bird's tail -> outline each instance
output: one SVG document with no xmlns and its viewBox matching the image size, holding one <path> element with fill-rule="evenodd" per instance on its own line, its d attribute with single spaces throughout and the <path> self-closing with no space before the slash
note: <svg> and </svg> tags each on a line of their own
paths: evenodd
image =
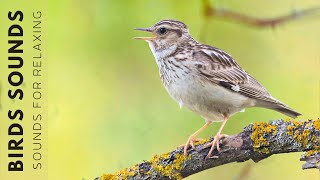
<svg viewBox="0 0 320 180">
<path fill-rule="evenodd" d="M 272 109 L 288 116 L 294 118 L 296 118 L 302 114 L 298 112 L 283 104 L 282 104 L 277 107 L 270 108 Z"/>
<path fill-rule="evenodd" d="M 256 105 L 258 106 L 274 110 L 281 113 L 293 118 L 297 118 L 298 116 L 302 115 L 302 114 L 296 111 L 279 101 L 274 98 L 271 97 L 273 101 L 274 102 L 266 101 L 261 101 Z"/>
</svg>

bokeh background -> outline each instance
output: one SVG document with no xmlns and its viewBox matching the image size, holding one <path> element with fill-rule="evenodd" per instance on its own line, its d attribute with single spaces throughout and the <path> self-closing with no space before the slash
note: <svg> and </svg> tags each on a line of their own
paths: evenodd
<svg viewBox="0 0 320 180">
<path fill-rule="evenodd" d="M 303 114 L 299 119 L 305 120 L 319 117 L 320 87 L 320 15 L 302 20 L 290 22 L 274 28 L 257 28 L 213 18 L 207 23 L 205 37 L 200 33 L 205 21 L 203 16 L 202 1 L 198 0 L 181 1 L 163 0 L 159 1 L 153 0 L 120 1 L 102 0 L 81 1 L 71 0 L 48 0 L 49 20 L 49 89 L 49 179 L 77 179 L 90 180 L 104 173 L 110 173 L 149 159 L 154 155 L 169 151 L 186 141 L 190 134 L 203 125 L 204 120 L 186 109 L 182 109 L 169 97 L 160 80 L 156 63 L 146 42 L 134 41 L 131 37 L 145 35 L 141 32 L 132 31 L 136 27 L 148 27 L 162 19 L 179 19 L 187 24 L 193 37 L 206 43 L 223 49 L 230 53 L 240 65 L 255 77 L 269 90 L 272 95 Z M 248 171 L 247 179 L 320 179 L 319 172 L 315 170 L 301 171 L 300 152 L 273 156 L 258 163 L 249 162 L 228 164 L 190 176 L 187 180 L 210 179 L 236 179 L 242 171 Z M 302 1 L 290 0 L 254 0 L 215 0 L 213 5 L 258 17 L 272 17 L 288 13 L 294 10 L 320 6 L 319 0 L 306 0 Z M 225 134 L 236 134 L 249 123 L 282 118 L 287 118 L 281 114 L 269 110 L 254 108 L 233 116 L 224 129 Z M 220 124 L 216 123 L 202 133 L 199 137 L 209 137 L 215 134 Z"/>
</svg>

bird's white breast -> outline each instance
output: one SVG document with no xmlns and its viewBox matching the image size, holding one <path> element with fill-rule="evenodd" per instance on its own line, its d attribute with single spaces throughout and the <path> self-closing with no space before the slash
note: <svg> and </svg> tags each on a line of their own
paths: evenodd
<svg viewBox="0 0 320 180">
<path fill-rule="evenodd" d="M 246 97 L 231 91 L 223 87 L 211 83 L 205 84 L 195 77 L 188 76 L 184 79 L 177 80 L 173 83 L 172 83 L 166 88 L 171 97 L 176 100 L 179 104 L 184 106 L 196 113 L 199 114 L 207 120 L 210 121 L 219 121 L 223 120 L 224 112 L 230 116 L 237 112 L 242 110 L 247 107 L 251 106 L 249 98 Z"/>
</svg>

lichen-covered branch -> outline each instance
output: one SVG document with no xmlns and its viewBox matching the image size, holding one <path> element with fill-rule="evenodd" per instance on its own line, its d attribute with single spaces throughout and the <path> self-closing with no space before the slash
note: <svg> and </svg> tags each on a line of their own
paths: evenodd
<svg viewBox="0 0 320 180">
<path fill-rule="evenodd" d="M 296 20 L 311 14 L 319 13 L 320 11 L 320 7 L 317 7 L 303 10 L 299 11 L 294 11 L 288 14 L 277 17 L 271 18 L 258 18 L 246 15 L 236 12 L 224 9 L 221 9 L 217 8 L 210 4 L 209 0 L 203 0 L 203 10 L 205 17 L 214 17 L 235 21 L 240 23 L 257 27 L 275 27 L 275 26 L 292 20 Z"/>
<path fill-rule="evenodd" d="M 203 146 L 213 140 L 212 138 L 196 144 L 195 150 L 190 149 L 188 157 L 183 155 L 183 150 L 179 148 L 167 153 L 160 155 L 156 155 L 150 160 L 122 170 L 113 174 L 105 174 L 96 179 L 105 180 L 114 180 L 119 179 L 140 180 L 159 179 L 163 180 L 176 179 L 181 179 L 204 170 L 225 164 L 235 162 L 243 162 L 252 159 L 255 163 L 274 154 L 297 152 L 304 152 L 300 160 L 307 162 L 301 168 L 306 169 L 315 168 L 320 169 L 320 119 L 304 121 L 275 120 L 268 123 L 262 122 L 251 124 L 244 128 L 243 132 L 236 135 L 226 137 L 220 140 L 221 152 L 215 150 L 214 155 L 219 158 L 205 159 L 209 149 Z"/>
</svg>

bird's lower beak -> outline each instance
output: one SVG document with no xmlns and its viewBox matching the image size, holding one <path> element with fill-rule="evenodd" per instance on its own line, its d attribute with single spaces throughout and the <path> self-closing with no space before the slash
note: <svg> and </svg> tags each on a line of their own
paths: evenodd
<svg viewBox="0 0 320 180">
<path fill-rule="evenodd" d="M 147 40 L 145 41 L 155 39 L 155 36 L 151 37 L 134 37 L 134 39 L 141 40 Z M 152 34 L 152 31 L 148 28 L 135 28 L 134 30 L 144 31 Z"/>
</svg>

